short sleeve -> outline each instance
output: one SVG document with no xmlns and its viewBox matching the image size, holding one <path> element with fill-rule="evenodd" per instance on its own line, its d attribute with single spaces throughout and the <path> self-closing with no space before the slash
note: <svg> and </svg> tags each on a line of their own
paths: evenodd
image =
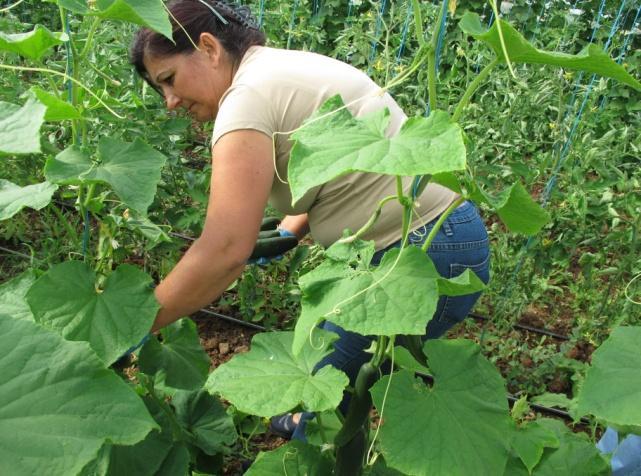
<svg viewBox="0 0 641 476">
<path fill-rule="evenodd" d="M 226 92 L 221 102 L 218 114 L 215 120 L 212 138 L 212 147 L 224 135 L 232 131 L 248 129 L 256 130 L 272 137 L 273 132 L 277 130 L 270 102 L 254 89 L 244 85 L 234 86 Z"/>
</svg>

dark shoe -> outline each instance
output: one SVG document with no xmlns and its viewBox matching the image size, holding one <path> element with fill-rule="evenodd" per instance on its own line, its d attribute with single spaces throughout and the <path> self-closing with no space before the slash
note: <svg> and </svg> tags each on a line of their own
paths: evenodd
<svg viewBox="0 0 641 476">
<path fill-rule="evenodd" d="M 293 414 L 289 413 L 285 413 L 287 414 L 278 415 L 271 418 L 270 421 L 269 430 L 276 435 L 286 439 L 291 439 L 294 432 L 297 426 L 293 419 Z"/>
</svg>

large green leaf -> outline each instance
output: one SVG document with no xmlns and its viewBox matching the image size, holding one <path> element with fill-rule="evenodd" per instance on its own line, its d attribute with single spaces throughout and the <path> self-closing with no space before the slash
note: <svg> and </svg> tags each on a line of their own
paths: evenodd
<svg viewBox="0 0 641 476">
<path fill-rule="evenodd" d="M 387 109 L 373 113 L 358 120 L 346 109 L 330 114 L 344 105 L 340 96 L 334 96 L 324 103 L 318 111 L 305 122 L 303 128 L 291 135 L 295 141 L 288 166 L 288 178 L 292 192 L 293 203 L 297 201 L 310 189 L 346 173 L 358 171 L 403 176 L 431 174 L 465 169 L 466 155 L 461 129 L 457 124 L 451 122 L 447 113 L 440 111 L 433 111 L 428 118 L 416 117 L 408 119 L 394 138 L 387 138 L 385 132 L 391 118 Z"/>
<path fill-rule="evenodd" d="M 0 285 L 0 313 L 21 319 L 34 320 L 33 315 L 25 297 L 27 292 L 36 280 L 34 272 L 28 271 L 8 282 Z"/>
<path fill-rule="evenodd" d="M 53 33 L 43 26 L 37 24 L 33 31 L 25 33 L 11 34 L 7 34 L 0 32 L 0 50 L 12 52 L 33 60 L 39 60 L 48 50 L 54 46 L 62 44 L 67 40 L 67 35 L 63 33 Z"/>
<path fill-rule="evenodd" d="M 108 440 L 116 444 L 133 444 L 143 439 L 156 425 L 139 398 L 118 376 L 105 368 L 86 343 L 70 342 L 30 321 L 0 316 L 0 413 L 0 473 L 15 476 L 41 474 L 66 476 L 77 473 L 95 457 L 100 447 Z"/>
<path fill-rule="evenodd" d="M 206 385 L 207 390 L 220 394 L 240 410 L 246 413 L 267 417 L 286 412 L 301 404 L 306 411 L 323 411 L 337 407 L 342 398 L 343 390 L 348 383 L 347 375 L 329 365 L 314 373 L 314 366 L 326 355 L 332 351 L 331 344 L 336 337 L 334 334 L 319 330 L 320 339 L 315 339 L 314 346 L 308 343 L 302 350 L 299 356 L 294 356 L 291 349 L 293 337 L 293 332 L 275 332 L 257 335 L 253 338 L 250 352 L 234 356 L 231 361 L 220 366 L 211 373 Z"/>
<path fill-rule="evenodd" d="M 163 338 L 162 344 L 154 337 L 146 343 L 140 352 L 139 359 L 139 366 L 141 371 L 152 376 L 162 376 L 165 385 L 176 389 L 193 390 L 201 388 L 206 379 L 210 364 L 210 360 L 207 354 L 200 344 L 196 324 L 189 319 L 183 319 L 160 330 Z"/>
<path fill-rule="evenodd" d="M 287 444 L 271 452 L 260 452 L 253 464 L 245 474 L 245 476 L 272 476 L 276 475 L 299 476 L 327 476 L 333 474 L 333 465 L 330 458 L 322 454 L 320 448 L 306 444 L 300 441 L 292 441 Z"/>
<path fill-rule="evenodd" d="M 149 476 L 158 476 L 163 473 L 173 476 L 183 476 L 187 474 L 190 457 L 184 442 L 175 441 L 171 423 L 168 416 L 155 400 L 147 395 L 143 399 L 148 410 L 159 426 L 159 430 L 155 430 L 149 433 L 145 439 L 132 446 L 114 445 L 105 445 L 100 451 L 96 459 L 86 466 L 79 476 L 120 476 L 124 475 Z"/>
<path fill-rule="evenodd" d="M 74 106 L 68 102 L 59 98 L 52 94 L 47 92 L 40 88 L 34 86 L 30 90 L 33 95 L 47 108 L 45 113 L 44 120 L 53 122 L 74 119 L 80 119 L 83 117 Z"/>
<path fill-rule="evenodd" d="M 36 210 L 40 210 L 50 203 L 54 192 L 57 190 L 58 186 L 47 182 L 21 187 L 6 180 L 0 179 L 0 220 L 5 220 L 11 218 L 21 210 L 26 207 Z"/>
<path fill-rule="evenodd" d="M 502 191 L 497 196 L 493 196 L 479 189 L 472 193 L 472 199 L 478 203 L 483 202 L 487 203 L 494 208 L 503 222 L 511 231 L 528 235 L 533 235 L 537 233 L 550 221 L 550 214 L 538 204 L 532 198 L 521 184 L 517 182 L 507 189 Z"/>
<path fill-rule="evenodd" d="M 159 32 L 168 38 L 172 40 L 172 29 L 167 12 L 163 4 L 162 0 L 97 0 L 96 5 L 98 9 L 97 15 L 102 18 L 120 20 L 148 27 Z"/>
<path fill-rule="evenodd" d="M 47 327 L 58 330 L 66 339 L 77 341 L 87 341 L 106 364 L 111 364 L 133 345 L 138 343 L 150 330 L 158 310 L 159 306 L 150 287 L 152 280 L 147 274 L 130 265 L 122 265 L 108 277 L 102 289 L 96 289 L 96 275 L 85 263 L 74 261 L 70 261 L 54 266 L 33 285 L 27 294 L 27 300 L 37 322 Z"/>
<path fill-rule="evenodd" d="M 203 390 L 190 392 L 180 391 L 176 393 L 172 399 L 172 404 L 175 408 L 177 420 L 188 434 L 194 438 L 189 442 L 210 455 L 229 451 L 227 447 L 234 443 L 238 437 L 232 417 L 227 412 L 218 399 Z"/>
<path fill-rule="evenodd" d="M 61 185 L 82 184 L 82 176 L 88 172 L 92 167 L 92 162 L 90 157 L 77 146 L 71 146 L 58 154 L 54 157 L 49 157 L 45 163 L 44 174 L 48 181 Z"/>
<path fill-rule="evenodd" d="M 347 330 L 366 335 L 396 335 L 400 334 L 423 335 L 427 324 L 433 316 L 438 301 L 439 275 L 429 257 L 417 247 L 411 246 L 404 249 L 400 256 L 398 248 L 388 251 L 384 256 L 379 266 L 365 270 L 352 268 L 341 262 L 327 261 L 301 278 L 300 283 L 303 294 L 301 315 L 296 325 L 293 351 L 298 353 L 318 322 L 323 319 L 331 321 Z"/>
<path fill-rule="evenodd" d="M 553 434 L 558 442 L 558 448 L 546 448 L 540 461 L 531 474 L 535 476 L 605 476 L 611 474 L 610 466 L 593 443 L 583 434 L 574 434 L 566 427 L 562 421 L 549 419 L 541 419 L 536 421 L 538 426 Z M 513 457 L 509 462 L 505 471 L 505 476 L 526 476 L 529 472 L 523 467 L 523 463 Z"/>
<path fill-rule="evenodd" d="M 466 269 L 462 274 L 450 279 L 439 277 L 438 280 L 439 295 L 454 296 L 461 296 L 483 291 L 486 287 L 482 280 L 472 271 L 470 269 Z"/>
<path fill-rule="evenodd" d="M 501 474 L 509 456 L 508 446 L 511 435 L 505 384 L 495 367 L 482 356 L 478 345 L 466 340 L 432 340 L 425 343 L 425 351 L 436 381 L 431 389 L 413 377 L 413 373 L 404 370 L 392 375 L 392 381 L 387 393 L 389 375 L 373 385 L 372 394 L 377 409 L 383 420 L 380 430 L 380 447 L 388 466 L 411 475 L 450 476 L 480 474 Z M 382 405 L 387 392 L 386 403 Z"/>
<path fill-rule="evenodd" d="M 577 411 L 578 415 L 591 414 L 610 424 L 625 426 L 641 426 L 641 327 L 620 327 L 613 330 L 609 338 L 592 354 L 592 362 L 577 398 L 578 402 Z"/>
<path fill-rule="evenodd" d="M 104 181 L 110 185 L 118 195 L 127 205 L 141 213 L 145 214 L 155 195 L 157 185 L 161 177 L 161 170 L 167 158 L 139 139 L 137 139 L 132 143 L 127 143 L 109 138 L 102 138 L 99 143 L 99 155 L 101 159 L 100 165 L 86 173 L 83 177 L 90 180 Z"/>
<path fill-rule="evenodd" d="M 559 439 L 553 431 L 541 425 L 536 421 L 525 424 L 516 430 L 511 444 L 514 450 L 528 470 L 531 475 L 534 467 L 538 464 L 542 457 L 545 448 L 557 448 L 561 445 Z"/>
<path fill-rule="evenodd" d="M 519 63 L 542 64 L 557 66 L 569 69 L 581 70 L 612 78 L 641 91 L 641 83 L 632 76 L 620 65 L 613 60 L 598 46 L 591 44 L 578 55 L 573 55 L 557 52 L 549 52 L 535 48 L 517 31 L 508 23 L 501 20 L 501 28 L 510 62 Z M 477 14 L 467 12 L 462 18 L 459 25 L 462 30 L 476 39 L 484 42 L 489 45 L 500 58 L 504 59 L 498 28 L 496 21 L 488 31 L 481 23 L 480 18 Z"/>
<path fill-rule="evenodd" d="M 33 99 L 29 99 L 22 107 L 10 103 L 0 102 L 0 153 L 9 154 L 22 154 L 41 153 L 40 138 L 40 129 L 43 123 L 46 110 L 46 106 Z"/>
<path fill-rule="evenodd" d="M 54 183 L 63 184 L 76 184 L 84 182 L 103 182 L 109 184 L 124 203 L 144 216 L 155 195 L 157 184 L 160 180 L 162 167 L 165 163 L 166 157 L 138 139 L 132 143 L 127 143 L 105 137 L 100 140 L 98 148 L 99 162 L 94 164 L 90 157 L 77 146 L 71 146 L 53 158 L 48 159 L 45 168 L 45 176 Z"/>
</svg>

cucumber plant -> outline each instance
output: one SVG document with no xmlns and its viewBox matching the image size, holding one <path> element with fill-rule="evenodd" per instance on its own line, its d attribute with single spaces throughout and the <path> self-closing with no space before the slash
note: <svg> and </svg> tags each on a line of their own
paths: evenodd
<svg viewBox="0 0 641 476">
<path fill-rule="evenodd" d="M 542 419 L 531 423 L 509 413 L 504 381 L 474 343 L 463 340 L 420 342 L 440 295 L 459 295 L 479 291 L 484 285 L 470 272 L 450 280 L 440 277 L 425 253 L 433 234 L 421 250 L 407 245 L 387 253 L 378 268 L 370 265 L 374 244 L 359 240 L 365 230 L 358 230 L 327 250 L 325 262 L 301 278 L 302 310 L 294 331 L 256 335 L 251 350 L 208 374 L 208 359 L 199 345 L 195 326 L 189 320 L 172 325 L 142 347 L 135 379 L 121 378 L 108 367 L 147 333 L 157 310 L 149 276 L 132 265 L 116 265 L 112 244 L 125 223 L 148 231 L 150 236 L 163 236 L 146 218 L 165 158 L 141 140 L 130 142 L 94 136 L 87 123 L 118 108 L 116 102 L 87 88 L 83 82 L 98 29 L 106 21 L 125 20 L 169 34 L 170 25 L 161 0 L 57 0 L 63 32 L 52 32 L 39 25 L 26 35 L 2 35 L 0 49 L 30 62 L 0 65 L 5 70 L 48 75 L 52 80 L 50 90 L 36 89 L 23 104 L 4 103 L 0 116 L 0 154 L 11 157 L 44 154 L 43 182 L 19 185 L 4 179 L 0 182 L 0 219 L 7 220 L 23 208 L 43 209 L 60 189 L 73 198 L 86 230 L 72 240 L 81 245 L 92 223 L 100 223 L 97 251 L 79 250 L 83 260 L 59 263 L 43 273 L 31 272 L 0 286 L 0 368 L 4 377 L 0 415 L 0 471 L 9 474 L 122 474 L 135 468 L 136 474 L 216 473 L 236 434 L 231 421 L 212 394 L 220 394 L 243 413 L 266 417 L 297 409 L 317 412 L 315 445 L 296 442 L 259 456 L 247 474 L 291 474 L 297 472 L 324 474 L 537 474 L 558 473 L 600 474 L 609 468 L 590 441 L 571 433 L 558 422 Z M 469 85 L 451 115 L 439 106 L 434 69 L 437 27 L 430 42 L 425 41 L 419 2 L 413 1 L 416 37 L 419 47 L 412 64 L 384 89 L 401 85 L 416 72 L 427 68 L 431 116 L 409 119 L 398 136 L 388 139 L 384 134 L 389 115 L 385 110 L 361 119 L 352 118 L 339 97 L 332 98 L 295 133 L 289 176 L 293 196 L 355 169 L 400 177 L 397 195 L 381 201 L 397 200 L 404 206 L 402 235 L 405 243 L 416 196 L 430 181 L 449 187 L 463 197 L 443 214 L 444 218 L 465 198 L 492 208 L 510 230 L 532 236 L 549 218 L 519 182 L 497 193 L 468 173 L 467 144 L 460 122 L 473 95 L 498 65 L 517 63 L 546 64 L 601 74 L 638 90 L 641 84 L 594 45 L 577 56 L 551 53 L 534 48 L 507 22 L 499 21 L 486 31 L 475 14 L 462 16 L 461 31 L 488 45 L 496 56 Z M 641 416 L 638 405 L 641 334 L 638 328 L 619 328 L 597 352 L 572 409 L 575 416 L 589 415 L 624 431 L 641 432 Z M 334 335 L 316 328 L 320 320 L 329 320 L 349 330 L 376 337 L 372 360 L 360 369 L 347 417 L 334 414 L 349 381 L 342 371 L 327 367 L 316 371 L 314 366 L 331 351 Z M 62 150 L 40 141 L 41 129 L 54 120 L 72 124 Z M 369 163 L 355 165 L 363 140 L 335 156 L 331 146 L 338 135 L 344 147 L 355 134 L 368 138 Z M 42 60 L 56 48 L 65 48 L 69 61 L 63 70 Z M 415 370 L 429 370 L 435 378 L 431 387 L 415 377 Z M 374 383 L 386 359 L 398 370 Z M 416 176 L 412 190 L 402 190 L 400 176 Z M 369 417 L 372 403 L 380 417 L 374 432 Z M 71 33 L 70 12 L 86 35 Z M 309 161 L 326 164 L 323 176 L 308 167 Z M 69 100 L 64 102 L 61 82 L 71 82 Z M 395 342 L 400 335 L 408 336 L 409 352 Z M 136 173 L 143 170 L 154 180 L 143 180 Z"/>
<path fill-rule="evenodd" d="M 499 65 L 542 64 L 589 72 L 611 78 L 640 91 L 641 84 L 593 44 L 576 56 L 536 49 L 506 21 L 500 20 L 486 30 L 476 14 L 467 13 L 458 24 L 465 33 L 490 47 L 495 56 L 469 85 L 451 114 L 439 109 L 434 70 L 439 21 L 430 42 L 424 40 L 419 2 L 413 2 L 419 49 L 410 68 L 381 90 L 399 85 L 421 67 L 428 69 L 430 117 L 411 117 L 393 139 L 384 136 L 390 113 L 381 111 L 356 120 L 338 96 L 330 99 L 291 136 L 294 141 L 288 176 L 294 202 L 308 190 L 350 171 L 372 172 L 398 176 L 398 195 L 382 199 L 380 206 L 396 198 L 404 208 L 402 232 L 404 247 L 388 251 L 377 268 L 370 265 L 374 244 L 358 240 L 377 217 L 376 211 L 366 226 L 327 249 L 326 262 L 301 278 L 302 310 L 294 332 L 255 337 L 251 351 L 215 369 L 205 386 L 248 412 L 267 417 L 286 411 L 304 410 L 316 412 L 323 428 L 329 406 L 341 400 L 342 392 L 335 369 L 315 369 L 314 364 L 331 350 L 332 337 L 315 326 L 325 319 L 350 331 L 377 336 L 371 361 L 360 368 L 350 406 L 339 431 L 330 435 L 328 425 L 320 447 L 291 442 L 290 449 L 260 456 L 249 474 L 266 474 L 278 461 L 287 473 L 333 464 L 335 474 L 359 474 L 363 472 L 418 475 L 487 474 L 544 474 L 561 469 L 567 473 L 602 474 L 610 468 L 591 441 L 575 435 L 558 422 L 544 419 L 529 423 L 509 415 L 504 381 L 474 343 L 465 340 L 429 341 L 409 354 L 394 345 L 398 335 L 421 336 L 433 313 L 439 296 L 469 294 L 484 287 L 470 272 L 449 280 L 440 277 L 425 252 L 444 218 L 464 200 L 471 199 L 493 210 L 510 231 L 534 236 L 550 220 L 547 212 L 536 203 L 519 182 L 497 193 L 480 184 L 467 170 L 467 154 L 463 131 L 459 123 L 474 93 Z M 630 342 L 639 342 L 639 328 L 618 328 L 597 353 L 573 408 L 575 418 L 590 414 L 605 423 L 639 432 L 640 412 L 631 406 L 627 391 L 639 396 L 639 355 L 631 356 Z M 462 195 L 443 215 L 421 249 L 406 245 L 416 188 L 421 191 L 431 180 Z M 618 376 L 605 377 L 605 354 L 631 359 Z M 388 358 L 399 370 L 372 384 L 384 359 Z M 427 364 L 435 379 L 432 386 L 415 378 L 413 371 Z M 370 434 L 369 412 L 372 400 L 380 418 L 375 431 Z M 404 191 L 399 177 L 415 175 L 414 187 Z M 605 378 L 610 379 L 611 397 L 604 397 Z M 340 143 L 340 153 L 333 151 L 333 142 Z M 282 373 L 287 367 L 290 379 Z"/>
</svg>

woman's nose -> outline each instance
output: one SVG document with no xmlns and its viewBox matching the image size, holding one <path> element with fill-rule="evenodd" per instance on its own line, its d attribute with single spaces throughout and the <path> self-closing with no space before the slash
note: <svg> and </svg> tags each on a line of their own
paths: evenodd
<svg viewBox="0 0 641 476">
<path fill-rule="evenodd" d="M 166 105 L 169 110 L 173 110 L 177 108 L 180 104 L 181 101 L 179 97 L 171 93 L 167 93 L 165 96 L 166 101 Z"/>
</svg>

